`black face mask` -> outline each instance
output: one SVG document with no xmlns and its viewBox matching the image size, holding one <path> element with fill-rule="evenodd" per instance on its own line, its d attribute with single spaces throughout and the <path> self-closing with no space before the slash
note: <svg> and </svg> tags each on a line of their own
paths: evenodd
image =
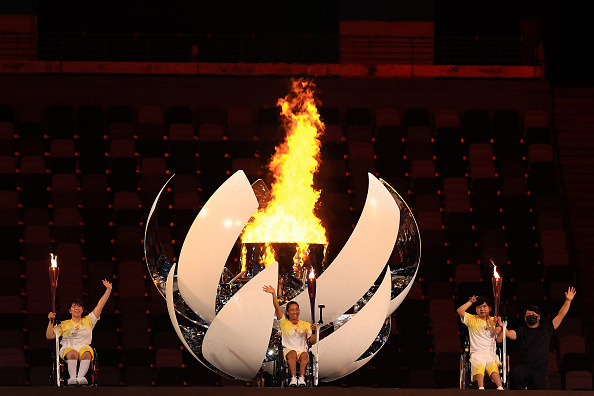
<svg viewBox="0 0 594 396">
<path fill-rule="evenodd" d="M 536 315 L 527 315 L 526 317 L 526 321 L 528 325 L 535 325 L 538 321 L 538 316 Z"/>
</svg>

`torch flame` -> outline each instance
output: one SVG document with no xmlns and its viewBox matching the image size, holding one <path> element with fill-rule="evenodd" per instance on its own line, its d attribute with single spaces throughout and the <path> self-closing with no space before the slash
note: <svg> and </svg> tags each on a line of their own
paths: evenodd
<svg viewBox="0 0 594 396">
<path fill-rule="evenodd" d="M 326 232 L 314 211 L 321 192 L 313 188 L 313 177 L 319 166 L 320 148 L 321 144 L 319 139 L 324 127 L 320 119 L 315 102 L 313 82 L 304 79 L 292 80 L 291 92 L 284 98 L 278 101 L 287 135 L 284 142 L 277 147 L 274 155 L 268 166 L 274 178 L 271 190 L 272 201 L 264 208 L 260 208 L 246 226 L 241 237 L 242 243 L 300 243 L 298 254 L 303 252 L 302 244 L 327 244 Z M 271 250 L 267 245 L 265 265 L 269 265 L 275 261 Z"/>
<path fill-rule="evenodd" d="M 496 279 L 500 279 L 500 276 L 497 271 L 497 268 L 494 262 L 492 261 L 494 260 L 490 260 L 493 265 L 494 269 L 493 270 L 493 277 Z"/>
<path fill-rule="evenodd" d="M 308 274 L 309 280 L 314 280 L 315 278 L 315 272 L 313 268 L 312 267 L 310 271 L 309 272 L 309 276 Z"/>
<path fill-rule="evenodd" d="M 50 253 L 51 268 L 57 268 L 57 256 L 52 253 Z"/>
</svg>

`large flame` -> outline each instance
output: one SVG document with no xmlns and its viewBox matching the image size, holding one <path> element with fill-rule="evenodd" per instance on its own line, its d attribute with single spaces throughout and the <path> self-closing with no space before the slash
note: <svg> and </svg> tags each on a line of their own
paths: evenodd
<svg viewBox="0 0 594 396">
<path fill-rule="evenodd" d="M 271 190 L 272 199 L 266 207 L 259 210 L 245 228 L 241 237 L 242 243 L 260 243 L 287 242 L 299 244 L 298 255 L 304 252 L 310 243 L 327 244 L 326 232 L 319 219 L 315 216 L 314 211 L 321 192 L 313 187 L 314 175 L 319 166 L 320 144 L 319 136 L 323 133 L 324 126 L 320 119 L 315 102 L 313 82 L 303 79 L 294 79 L 291 83 L 291 91 L 285 98 L 279 99 L 278 104 L 281 108 L 281 113 L 286 131 L 286 137 L 283 143 L 276 148 L 275 154 L 268 166 L 274 178 Z M 275 261 L 271 249 L 267 244 L 265 266 Z"/>
</svg>

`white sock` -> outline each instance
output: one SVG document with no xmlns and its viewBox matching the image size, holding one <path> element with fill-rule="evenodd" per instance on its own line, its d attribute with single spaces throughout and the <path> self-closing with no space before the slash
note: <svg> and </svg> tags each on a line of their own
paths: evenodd
<svg viewBox="0 0 594 396">
<path fill-rule="evenodd" d="M 505 389 L 501 386 L 497 387 L 497 390 L 503 390 Z"/>
<path fill-rule="evenodd" d="M 68 371 L 70 378 L 76 378 L 77 362 L 77 360 L 67 360 Z"/>
<path fill-rule="evenodd" d="M 79 369 L 77 378 L 81 378 L 85 376 L 88 370 L 90 364 L 90 360 L 81 360 L 80 363 Z"/>
<path fill-rule="evenodd" d="M 477 388 L 480 390 L 484 390 L 486 388 L 482 387 Z"/>
</svg>

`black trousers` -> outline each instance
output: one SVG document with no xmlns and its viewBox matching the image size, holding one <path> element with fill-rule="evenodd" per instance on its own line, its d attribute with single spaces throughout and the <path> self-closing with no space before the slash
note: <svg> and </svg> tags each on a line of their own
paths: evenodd
<svg viewBox="0 0 594 396">
<path fill-rule="evenodd" d="M 512 369 L 509 374 L 510 389 L 515 390 L 533 389 L 534 390 L 548 390 L 549 386 L 546 371 L 533 369 L 521 364 Z"/>
</svg>

